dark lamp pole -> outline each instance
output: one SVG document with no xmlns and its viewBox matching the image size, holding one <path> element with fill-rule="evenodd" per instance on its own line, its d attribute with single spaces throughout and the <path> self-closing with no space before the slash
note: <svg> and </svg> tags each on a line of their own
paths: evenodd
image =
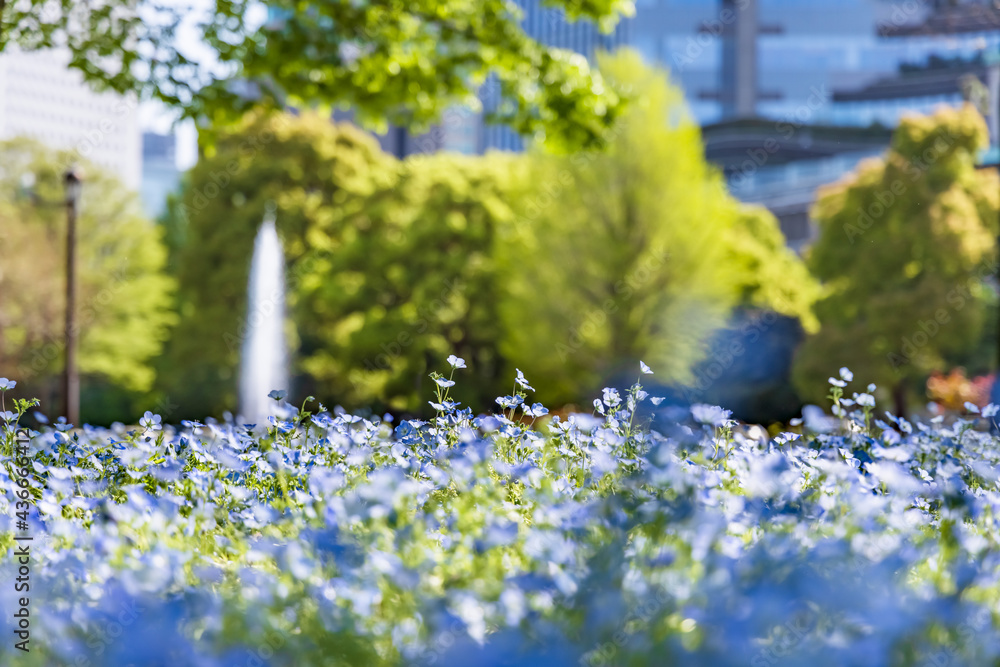
<svg viewBox="0 0 1000 667">
<path fill-rule="evenodd" d="M 79 378 L 77 366 L 77 346 L 78 330 L 76 322 L 76 226 L 82 183 L 81 175 L 74 166 L 64 173 L 65 201 L 67 213 L 66 268 L 65 354 L 65 364 L 63 382 L 63 392 L 66 420 L 72 424 L 79 426 Z"/>
<path fill-rule="evenodd" d="M 990 147 L 981 160 L 979 167 L 984 168 L 995 168 L 1000 170 L 1000 49 L 994 49 L 983 53 L 983 62 L 987 67 L 987 78 L 989 93 L 989 110 L 988 121 L 990 129 Z M 997 357 L 994 373 L 994 380 L 990 394 L 990 401 L 1000 404 L 1000 322 L 998 322 Z M 997 276 L 998 285 L 1000 285 L 1000 266 L 998 265 Z M 1000 260 L 1000 236 L 998 236 L 998 260 Z M 1000 225 L 1000 215 L 998 215 L 998 225 Z M 996 431 L 995 427 L 991 430 Z"/>
</svg>

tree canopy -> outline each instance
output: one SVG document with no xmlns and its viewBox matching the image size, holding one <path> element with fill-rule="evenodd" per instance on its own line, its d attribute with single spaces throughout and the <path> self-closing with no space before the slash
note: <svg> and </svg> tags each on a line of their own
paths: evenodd
<svg viewBox="0 0 1000 667">
<path fill-rule="evenodd" d="M 662 70 L 644 65 L 636 52 L 622 51 L 600 59 L 601 70 L 612 86 L 632 90 L 636 98 L 609 139 L 607 150 L 578 153 L 570 157 L 537 155 L 516 209 L 519 215 L 515 231 L 499 247 L 506 282 L 503 286 L 504 357 L 534 373 L 544 401 L 573 401 L 599 387 L 621 367 L 632 369 L 640 358 L 656 369 L 659 381 L 689 382 L 691 368 L 705 353 L 711 332 L 725 325 L 735 304 L 766 308 L 803 319 L 808 328 L 815 323 L 809 310 L 817 289 L 801 261 L 787 249 L 775 219 L 766 209 L 742 205 L 727 193 L 722 175 L 706 162 L 699 127 L 689 115 L 681 91 Z"/>
<path fill-rule="evenodd" d="M 138 92 L 143 99 L 157 99 L 182 110 L 186 116 L 218 123 L 237 119 L 252 106 L 311 108 L 350 107 L 362 123 L 378 130 L 388 122 L 421 130 L 438 120 L 444 110 L 454 105 L 478 106 L 477 92 L 491 76 L 506 101 L 492 117 L 524 134 L 565 141 L 572 146 L 596 143 L 619 114 L 622 103 L 581 55 L 539 44 L 522 30 L 518 5 L 507 0 L 389 0 L 377 2 L 307 2 L 276 0 L 267 3 L 267 21 L 263 20 L 261 4 L 245 0 L 215 0 L 203 15 L 175 3 L 114 0 L 97 3 L 0 0 L 0 53 L 11 46 L 31 50 L 62 46 L 72 53 L 70 66 L 81 71 L 88 82 L 122 93 Z M 569 20 L 593 20 L 605 31 L 612 29 L 621 16 L 634 12 L 631 0 L 547 0 L 546 7 L 564 12 Z M 195 21 L 201 42 L 215 54 L 212 63 L 195 57 L 177 41 L 184 20 Z"/>
<path fill-rule="evenodd" d="M 984 120 L 969 104 L 960 110 L 944 109 L 931 116 L 908 116 L 901 122 L 884 157 L 863 162 L 853 174 L 821 191 L 812 214 L 819 223 L 819 237 L 808 253 L 808 264 L 815 276 L 823 282 L 824 294 L 815 308 L 823 328 L 803 345 L 796 358 L 795 381 L 803 397 L 818 403 L 823 400 L 823 380 L 840 365 L 864 370 L 866 380 L 895 391 L 898 410 L 902 411 L 908 384 L 920 384 L 932 370 L 943 370 L 948 356 L 969 347 L 977 340 L 987 302 L 993 299 L 983 281 L 996 273 L 996 216 L 1000 201 L 1000 187 L 995 171 L 975 169 L 976 153 L 988 140 Z"/>
</svg>

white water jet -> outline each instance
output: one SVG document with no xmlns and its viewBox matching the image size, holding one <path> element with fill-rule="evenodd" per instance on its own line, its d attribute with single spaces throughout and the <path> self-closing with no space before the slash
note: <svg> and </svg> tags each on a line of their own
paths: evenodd
<svg viewBox="0 0 1000 667">
<path fill-rule="evenodd" d="M 285 291 L 283 249 L 275 227 L 274 211 L 269 208 L 255 240 L 248 284 L 246 335 L 243 340 L 239 389 L 240 414 L 245 422 L 264 425 L 269 415 L 276 414 L 277 402 L 268 397 L 269 391 L 288 389 L 287 351 L 284 328 Z"/>
</svg>

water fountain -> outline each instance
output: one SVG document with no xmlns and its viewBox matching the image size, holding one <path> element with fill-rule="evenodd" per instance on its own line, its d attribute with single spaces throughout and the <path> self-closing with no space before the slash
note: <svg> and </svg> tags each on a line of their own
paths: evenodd
<svg viewBox="0 0 1000 667">
<path fill-rule="evenodd" d="M 242 419 L 250 423 L 263 424 L 269 415 L 275 414 L 276 402 L 267 396 L 271 390 L 288 390 L 287 349 L 284 330 L 285 292 L 283 250 L 275 226 L 275 209 L 272 203 L 268 208 L 255 241 L 248 284 L 246 335 L 243 341 L 239 388 L 239 406 Z"/>
</svg>

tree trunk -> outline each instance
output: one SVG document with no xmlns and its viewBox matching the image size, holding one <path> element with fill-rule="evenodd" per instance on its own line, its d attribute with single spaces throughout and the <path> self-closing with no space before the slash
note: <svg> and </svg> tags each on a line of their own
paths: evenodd
<svg viewBox="0 0 1000 667">
<path fill-rule="evenodd" d="M 894 404 L 894 410 L 897 417 L 906 418 L 906 390 L 905 381 L 900 380 L 892 389 L 892 397 Z"/>
</svg>

